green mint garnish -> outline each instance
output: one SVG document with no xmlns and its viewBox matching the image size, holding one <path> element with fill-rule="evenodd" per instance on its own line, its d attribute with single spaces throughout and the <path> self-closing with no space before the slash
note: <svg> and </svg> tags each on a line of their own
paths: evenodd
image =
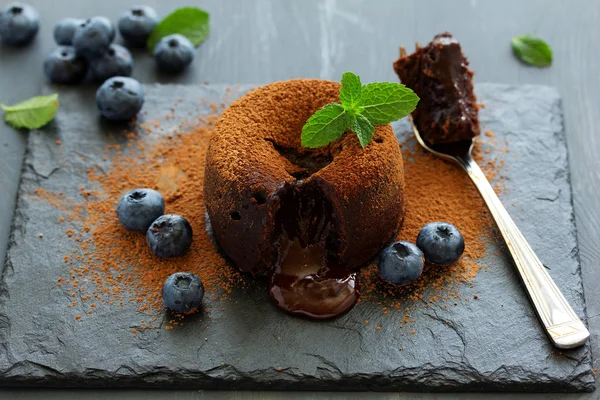
<svg viewBox="0 0 600 400">
<path fill-rule="evenodd" d="M 394 83 L 383 82 L 368 84 L 362 87 L 362 104 L 363 110 L 362 114 L 374 125 L 383 125 L 402 118 L 410 114 L 414 109 L 419 99 L 413 91 L 400 84 Z"/>
<path fill-rule="evenodd" d="M 326 105 L 311 116 L 307 121 L 302 130 L 302 146 L 315 148 L 323 146 L 341 137 L 347 128 L 348 124 L 346 112 L 344 108 L 339 103 L 331 103 Z"/>
<path fill-rule="evenodd" d="M 375 127 L 365 116 L 359 114 L 355 117 L 350 126 L 350 130 L 356 133 L 358 137 L 360 144 L 364 149 L 372 139 L 374 133 Z"/>
<path fill-rule="evenodd" d="M 313 114 L 307 121 L 302 130 L 301 142 L 304 147 L 317 148 L 328 144 L 336 140 L 349 130 L 357 134 L 361 146 L 365 148 L 372 139 L 376 125 L 384 125 L 407 116 L 414 110 L 419 100 L 418 96 L 411 90 L 400 84 L 384 82 L 362 85 L 359 76 L 347 71 L 342 77 L 339 97 L 341 104 L 335 103 L 328 104 Z"/>
<path fill-rule="evenodd" d="M 209 14 L 204 10 L 194 7 L 184 7 L 174 11 L 162 20 L 153 30 L 148 39 L 147 44 L 148 49 L 152 51 L 161 38 L 173 34 L 180 34 L 186 37 L 196 46 L 203 42 L 208 36 L 210 31 Z"/>
<path fill-rule="evenodd" d="M 37 129 L 52 121 L 59 107 L 58 94 L 53 94 L 46 96 L 37 96 L 11 106 L 1 105 L 0 106 L 5 112 L 5 121 L 16 128 Z"/>
<path fill-rule="evenodd" d="M 352 73 L 348 72 L 342 75 L 340 95 L 339 94 L 340 101 L 344 109 L 350 114 L 354 114 L 355 115 L 360 113 L 360 103 L 362 88 L 360 78 Z"/>
<path fill-rule="evenodd" d="M 511 43 L 514 54 L 523 62 L 539 67 L 546 67 L 551 65 L 552 61 L 552 51 L 549 45 L 544 40 L 532 36 L 528 34 L 518 36 L 512 39 Z"/>
</svg>

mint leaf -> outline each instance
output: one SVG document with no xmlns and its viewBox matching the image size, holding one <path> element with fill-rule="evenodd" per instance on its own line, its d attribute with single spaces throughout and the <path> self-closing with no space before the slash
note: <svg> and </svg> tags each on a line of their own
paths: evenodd
<svg viewBox="0 0 600 400">
<path fill-rule="evenodd" d="M 375 129 L 374 125 L 370 123 L 368 119 L 361 115 L 356 115 L 351 122 L 350 128 L 353 132 L 357 134 L 360 144 L 364 149 L 372 139 Z"/>
<path fill-rule="evenodd" d="M 410 89 L 401 84 L 385 82 L 368 84 L 362 87 L 362 98 L 361 105 L 363 109 L 362 114 L 365 117 L 374 125 L 383 125 L 405 117 L 411 113 L 415 108 L 419 100 L 418 96 Z"/>
<path fill-rule="evenodd" d="M 155 26 L 148 39 L 147 44 L 148 49 L 152 51 L 161 38 L 173 34 L 180 34 L 186 37 L 196 46 L 203 42 L 208 36 L 210 31 L 209 14 L 204 10 L 194 7 L 185 7 L 176 10 L 162 20 L 159 24 Z"/>
<path fill-rule="evenodd" d="M 341 88 L 339 97 L 342 105 L 350 114 L 354 115 L 360 112 L 358 108 L 361 96 L 361 83 L 360 78 L 356 75 L 350 72 L 346 72 L 342 75 L 341 84 Z"/>
<path fill-rule="evenodd" d="M 325 145 L 341 137 L 345 132 L 347 128 L 347 117 L 346 112 L 340 104 L 336 103 L 331 103 L 326 105 L 311 116 L 303 127 L 301 139 L 302 146 L 310 148 L 317 148 Z"/>
<path fill-rule="evenodd" d="M 37 96 L 11 106 L 0 105 L 5 112 L 5 121 L 16 128 L 36 129 L 41 127 L 53 120 L 59 106 L 58 94 L 53 94 L 46 96 Z"/>
<path fill-rule="evenodd" d="M 307 121 L 302 130 L 301 142 L 304 147 L 315 148 L 323 146 L 341 137 L 348 129 L 357 134 L 360 144 L 364 149 L 370 142 L 374 134 L 375 125 L 383 125 L 404 117 L 414 110 L 419 100 L 418 96 L 411 90 L 400 84 L 383 82 L 361 86 L 360 77 L 350 72 L 345 72 L 342 77 L 339 97 L 341 104 L 335 103 L 328 104 L 311 116 Z"/>
<path fill-rule="evenodd" d="M 539 67 L 546 67 L 551 65 L 552 61 L 552 51 L 549 45 L 544 40 L 532 36 L 528 34 L 514 37 L 511 41 L 512 48 L 514 53 L 521 61 Z"/>
</svg>

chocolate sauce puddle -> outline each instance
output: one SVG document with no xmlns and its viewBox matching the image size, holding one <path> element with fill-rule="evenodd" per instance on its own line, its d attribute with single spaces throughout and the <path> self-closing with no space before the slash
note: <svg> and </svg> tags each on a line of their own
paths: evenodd
<svg viewBox="0 0 600 400">
<path fill-rule="evenodd" d="M 294 240 L 290 246 L 282 262 L 271 275 L 269 293 L 279 308 L 289 313 L 318 320 L 335 318 L 350 310 L 356 303 L 359 297 L 359 286 L 356 277 L 356 273 L 326 261 L 325 253 L 322 247 L 317 245 L 302 246 L 298 240 Z"/>
</svg>

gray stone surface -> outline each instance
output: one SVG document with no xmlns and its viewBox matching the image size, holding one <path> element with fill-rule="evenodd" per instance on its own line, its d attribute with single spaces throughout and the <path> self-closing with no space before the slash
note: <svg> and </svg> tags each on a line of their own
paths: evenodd
<svg viewBox="0 0 600 400">
<path fill-rule="evenodd" d="M 465 300 L 478 293 L 479 301 L 463 301 L 447 310 L 436 306 L 411 312 L 417 334 L 397 329 L 404 315 L 381 315 L 381 306 L 366 300 L 345 316 L 330 322 L 313 322 L 289 317 L 275 310 L 261 282 L 234 294 L 223 311 L 214 312 L 209 323 L 188 319 L 181 329 L 132 335 L 130 330 L 138 319 L 136 306 L 101 309 L 80 323 L 73 317 L 82 311 L 67 307 L 70 301 L 56 284 L 56 278 L 65 274 L 62 258 L 70 245 L 55 224 L 61 212 L 28 195 L 38 188 L 74 194 L 87 182 L 83 169 L 90 163 L 102 164 L 101 158 L 93 153 L 120 139 L 106 134 L 123 126 L 103 123 L 95 116 L 92 91 L 75 90 L 61 94 L 62 107 L 55 122 L 40 132 L 31 132 L 6 264 L 0 288 L 0 385 L 47 386 L 184 387 L 205 388 L 447 391 L 590 391 L 594 386 L 589 344 L 579 349 L 558 353 L 544 336 L 503 246 L 490 248 L 486 271 L 482 269 L 471 286 L 465 285 L 459 289 Z M 501 196 L 509 211 L 581 318 L 585 315 L 560 102 L 557 92 L 549 87 L 482 84 L 477 87 L 479 99 L 487 105 L 481 112 L 482 126 L 495 132 L 499 143 L 506 141 L 511 152 L 497 155 L 505 160 L 506 193 Z M 164 115 L 172 106 L 172 99 L 183 98 L 187 101 L 178 108 L 178 114 L 208 112 L 207 100 L 221 101 L 225 89 L 220 86 L 147 86 L 147 115 Z M 62 166 L 55 141 L 61 139 L 65 158 L 77 153 L 89 161 L 74 161 Z M 407 122 L 401 121 L 393 126 L 400 137 L 406 135 Z M 381 322 L 382 331 L 373 328 Z"/>
</svg>

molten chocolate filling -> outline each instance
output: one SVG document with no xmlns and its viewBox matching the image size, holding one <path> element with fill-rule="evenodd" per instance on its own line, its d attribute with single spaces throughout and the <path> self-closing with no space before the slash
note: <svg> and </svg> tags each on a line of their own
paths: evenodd
<svg viewBox="0 0 600 400">
<path fill-rule="evenodd" d="M 280 245 L 280 261 L 271 274 L 270 285 L 270 294 L 279 308 L 290 313 L 316 319 L 326 319 L 338 316 L 351 309 L 359 298 L 359 288 L 355 273 L 341 266 L 337 262 L 339 235 L 337 220 L 329 201 L 316 182 L 299 182 L 285 186 L 279 191 L 280 207 L 276 215 Z"/>
<path fill-rule="evenodd" d="M 271 275 L 270 294 L 275 301 L 277 306 L 287 312 L 308 317 L 314 319 L 326 319 L 335 317 L 344 313 L 353 307 L 359 296 L 356 278 L 356 274 L 327 262 L 325 256 L 323 248 L 315 245 L 302 248 L 299 241 L 294 240 L 287 250 L 287 253 L 282 262 Z"/>
</svg>

